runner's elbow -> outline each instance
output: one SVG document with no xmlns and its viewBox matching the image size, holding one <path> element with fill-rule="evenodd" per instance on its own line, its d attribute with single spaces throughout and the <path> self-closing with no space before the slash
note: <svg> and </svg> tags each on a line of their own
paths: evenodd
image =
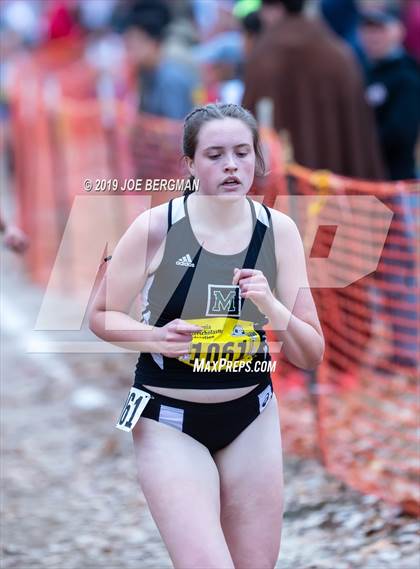
<svg viewBox="0 0 420 569">
<path fill-rule="evenodd" d="M 325 347 L 325 342 L 323 337 L 320 337 L 320 342 L 317 348 L 308 360 L 307 364 L 308 365 L 304 368 L 310 371 L 315 370 L 322 362 L 324 357 Z"/>
<path fill-rule="evenodd" d="M 105 311 L 99 310 L 95 307 L 90 310 L 88 320 L 89 329 L 96 335 L 101 338 L 101 333 L 103 330 L 103 324 Z"/>
</svg>

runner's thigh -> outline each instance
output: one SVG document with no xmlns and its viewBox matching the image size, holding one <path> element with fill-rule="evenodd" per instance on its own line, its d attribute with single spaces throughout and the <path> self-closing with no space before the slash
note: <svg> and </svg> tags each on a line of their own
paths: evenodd
<svg viewBox="0 0 420 569">
<path fill-rule="evenodd" d="M 139 481 L 149 506 L 152 516 L 158 527 L 175 567 L 186 569 L 194 567 L 201 567 L 222 569 L 234 567 L 220 523 L 220 490 L 218 470 L 207 448 L 188 435 L 172 427 L 147 418 L 141 418 L 133 431 L 133 437 Z"/>
<path fill-rule="evenodd" d="M 223 529 L 236 569 L 266 569 L 273 568 L 279 555 L 283 509 L 283 482 L 281 441 L 277 402 L 274 394 L 272 400 L 266 408 L 234 441 L 213 455 L 219 471 L 221 490 L 221 519 Z"/>
</svg>

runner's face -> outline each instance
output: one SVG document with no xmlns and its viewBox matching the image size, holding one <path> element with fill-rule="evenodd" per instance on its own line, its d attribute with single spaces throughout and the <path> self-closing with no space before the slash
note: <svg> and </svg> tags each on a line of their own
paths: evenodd
<svg viewBox="0 0 420 569">
<path fill-rule="evenodd" d="M 255 173 L 255 155 L 251 129 L 239 119 L 226 118 L 224 119 L 217 119 L 204 123 L 199 132 L 196 150 L 193 160 L 188 160 L 189 171 L 200 181 L 199 193 L 209 195 L 245 195 L 250 189 Z"/>
</svg>

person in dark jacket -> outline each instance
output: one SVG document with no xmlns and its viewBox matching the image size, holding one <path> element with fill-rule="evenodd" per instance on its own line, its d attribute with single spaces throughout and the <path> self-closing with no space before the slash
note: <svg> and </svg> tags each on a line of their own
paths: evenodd
<svg viewBox="0 0 420 569">
<path fill-rule="evenodd" d="M 264 98 L 272 99 L 274 108 L 273 124 L 277 131 L 286 131 L 293 147 L 294 159 L 300 164 L 313 169 L 327 169 L 337 174 L 366 179 L 383 179 L 384 174 L 373 114 L 364 97 L 363 77 L 356 60 L 350 48 L 342 41 L 321 21 L 307 18 L 303 15 L 304 0 L 263 0 L 261 15 L 264 29 L 245 65 L 245 90 L 243 105 L 254 112 L 259 101 Z"/>
<path fill-rule="evenodd" d="M 375 111 L 383 156 L 391 180 L 412 179 L 416 177 L 415 168 L 415 148 L 419 132 L 420 118 L 420 77 L 418 65 L 402 48 L 405 33 L 403 25 L 393 12 L 379 11 L 370 11 L 362 14 L 360 34 L 363 45 L 370 64 L 367 71 L 367 99 Z"/>
<path fill-rule="evenodd" d="M 325 0 L 321 0 L 320 9 L 323 18 L 333 31 L 341 38 L 348 43 L 353 50 L 363 68 L 366 64 L 365 55 L 360 43 L 360 38 L 358 33 L 359 17 L 359 7 L 356 0 Z"/>
</svg>

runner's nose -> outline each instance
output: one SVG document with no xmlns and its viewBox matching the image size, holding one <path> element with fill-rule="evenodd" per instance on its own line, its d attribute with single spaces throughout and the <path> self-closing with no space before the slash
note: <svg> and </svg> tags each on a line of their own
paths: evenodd
<svg viewBox="0 0 420 569">
<path fill-rule="evenodd" d="M 228 156 L 226 162 L 224 166 L 224 171 L 227 172 L 234 172 L 238 169 L 235 161 L 233 156 Z"/>
</svg>

